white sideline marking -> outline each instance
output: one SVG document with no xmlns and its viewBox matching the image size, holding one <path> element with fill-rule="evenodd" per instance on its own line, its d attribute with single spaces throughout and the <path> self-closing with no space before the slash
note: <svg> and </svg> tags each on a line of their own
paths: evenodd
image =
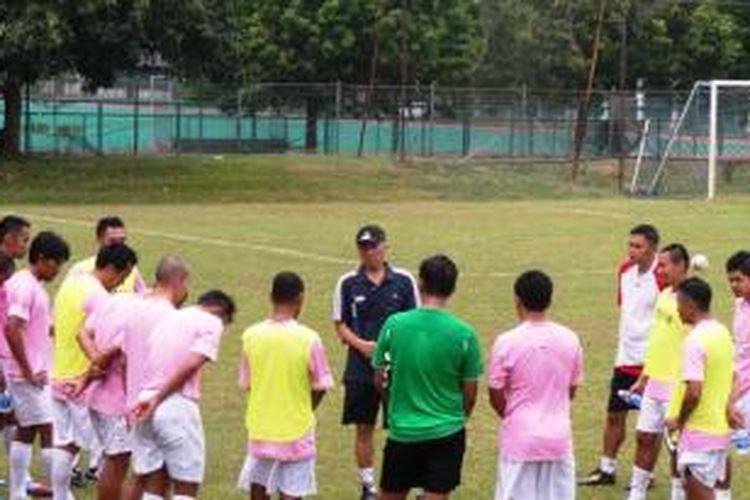
<svg viewBox="0 0 750 500">
<path fill-rule="evenodd" d="M 305 259 L 313 261 L 349 265 L 356 264 L 356 261 L 280 247 L 232 241 L 218 238 L 211 238 L 152 230 L 134 229 L 129 227 L 128 232 L 144 235 L 195 243 L 199 243 L 226 248 L 232 248 L 248 250 L 265 253 Z M 87 227 L 92 227 L 93 222 L 77 219 L 71 219 L 31 213 L 29 217 L 67 225 Z"/>
<path fill-rule="evenodd" d="M 356 266 L 358 261 L 307 252 L 281 247 L 232 241 L 218 238 L 211 238 L 160 231 L 128 228 L 128 232 L 138 234 L 194 243 L 198 243 L 226 248 L 241 249 L 314 261 L 335 264 L 345 264 L 351 266 Z M 28 217 L 66 225 L 90 228 L 93 223 L 85 220 L 65 218 L 33 213 L 29 213 Z M 607 270 L 583 270 L 579 271 L 569 271 L 558 273 L 550 272 L 555 277 L 612 275 L 615 271 Z M 521 272 L 511 271 L 497 271 L 499 272 L 478 273 L 468 272 L 461 275 L 474 278 L 515 278 Z M 596 215 L 611 215 L 602 213 Z"/>
</svg>

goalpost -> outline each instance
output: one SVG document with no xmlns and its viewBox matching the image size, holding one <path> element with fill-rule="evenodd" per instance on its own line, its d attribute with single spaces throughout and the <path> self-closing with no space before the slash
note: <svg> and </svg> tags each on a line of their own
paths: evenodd
<svg viewBox="0 0 750 500">
<path fill-rule="evenodd" d="M 676 120 L 672 123 L 667 140 L 647 124 L 641 139 L 641 143 L 631 184 L 631 193 L 652 196 L 663 194 L 682 195 L 702 195 L 710 201 L 716 197 L 719 160 L 733 161 L 750 160 L 750 80 L 713 80 L 696 82 Z"/>
</svg>

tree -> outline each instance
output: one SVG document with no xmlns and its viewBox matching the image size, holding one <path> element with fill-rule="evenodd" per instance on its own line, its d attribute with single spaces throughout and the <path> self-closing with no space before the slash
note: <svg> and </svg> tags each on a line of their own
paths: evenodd
<svg viewBox="0 0 750 500">
<path fill-rule="evenodd" d="M 68 72 L 83 74 L 91 86 L 111 83 L 117 70 L 135 65 L 139 54 L 138 48 L 140 40 L 137 29 L 141 12 L 138 6 L 142 2 L 110 2 L 105 0 L 29 1 L 0 3 L 0 62 L 3 98 L 5 103 L 5 127 L 2 140 L 4 153 L 14 155 L 19 153 L 20 123 L 23 85 L 35 83 L 38 79 Z"/>
<path fill-rule="evenodd" d="M 399 83 L 403 77 L 400 64 L 405 58 L 407 70 L 406 81 L 412 83 L 438 81 L 445 84 L 468 82 L 483 52 L 483 39 L 476 1 L 469 0 L 242 0 L 240 12 L 241 51 L 245 62 L 243 70 L 250 78 L 263 81 L 305 83 L 334 82 L 369 83 L 376 39 L 378 44 L 376 64 L 379 83 Z M 310 93 L 300 96 L 307 109 L 306 148 L 313 151 L 317 144 L 316 122 L 320 104 L 320 95 L 311 87 Z"/>
</svg>

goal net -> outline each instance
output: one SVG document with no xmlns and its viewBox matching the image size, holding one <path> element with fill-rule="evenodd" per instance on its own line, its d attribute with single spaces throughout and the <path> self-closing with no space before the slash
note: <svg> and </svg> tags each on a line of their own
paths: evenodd
<svg viewBox="0 0 750 500">
<path fill-rule="evenodd" d="M 747 187 L 744 181 L 750 161 L 750 81 L 716 80 L 696 83 L 690 93 L 681 101 L 675 101 L 669 117 L 660 117 L 658 128 L 654 126 L 654 120 L 645 120 L 638 154 L 630 187 L 631 193 L 635 195 L 677 197 L 701 197 L 713 199 L 718 192 L 742 190 Z"/>
</svg>

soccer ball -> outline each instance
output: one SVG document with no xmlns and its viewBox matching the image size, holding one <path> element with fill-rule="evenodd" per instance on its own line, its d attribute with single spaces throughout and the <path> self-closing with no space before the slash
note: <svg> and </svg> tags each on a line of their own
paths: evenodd
<svg viewBox="0 0 750 500">
<path fill-rule="evenodd" d="M 709 260 L 705 255 L 701 254 L 695 254 L 691 260 L 691 268 L 696 271 L 704 271 L 708 269 L 709 265 Z"/>
</svg>

